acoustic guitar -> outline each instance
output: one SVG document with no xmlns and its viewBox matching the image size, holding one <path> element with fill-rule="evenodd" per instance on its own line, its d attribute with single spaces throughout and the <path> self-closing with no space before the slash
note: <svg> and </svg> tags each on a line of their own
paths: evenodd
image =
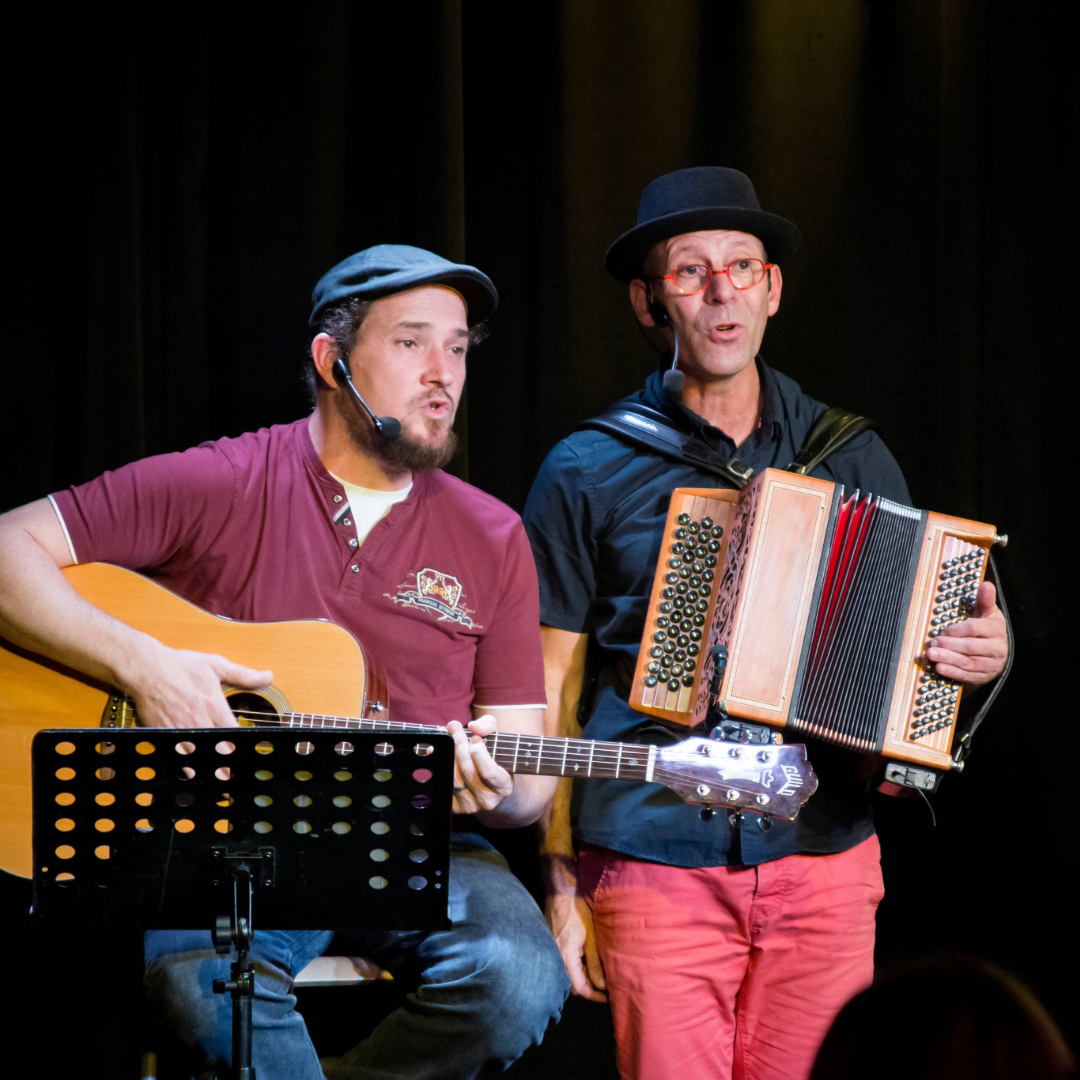
<svg viewBox="0 0 1080 1080">
<path fill-rule="evenodd" d="M 139 574 L 109 564 L 93 563 L 64 569 L 64 575 L 79 594 L 98 608 L 173 648 L 221 654 L 242 665 L 274 671 L 274 684 L 252 691 L 226 685 L 224 691 L 241 724 L 353 730 L 434 731 L 437 726 L 399 723 L 389 719 L 387 688 L 353 636 L 341 626 L 322 620 L 263 623 L 239 622 L 210 614 Z M 733 807 L 793 821 L 818 784 L 802 744 L 750 747 L 697 738 L 660 746 L 496 732 L 484 740 L 494 760 L 510 772 L 651 782 L 669 787 L 687 802 L 708 807 Z M 0 638 L 0 869 L 25 877 L 31 876 L 31 744 L 35 733 L 46 728 L 127 727 L 139 725 L 135 702 L 112 688 Z"/>
</svg>

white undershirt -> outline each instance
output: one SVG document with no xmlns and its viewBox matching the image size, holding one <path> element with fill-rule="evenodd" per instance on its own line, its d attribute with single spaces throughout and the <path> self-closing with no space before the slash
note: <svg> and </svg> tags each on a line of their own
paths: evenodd
<svg viewBox="0 0 1080 1080">
<path fill-rule="evenodd" d="M 388 491 L 369 489 L 350 484 L 339 477 L 332 475 L 345 490 L 358 542 L 361 546 L 374 525 L 389 513 L 392 506 L 405 500 L 411 492 L 412 482 L 402 489 Z"/>
</svg>

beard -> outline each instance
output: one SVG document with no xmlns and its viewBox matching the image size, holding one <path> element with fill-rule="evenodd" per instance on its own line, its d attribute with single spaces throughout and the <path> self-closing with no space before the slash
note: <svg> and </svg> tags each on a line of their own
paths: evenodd
<svg viewBox="0 0 1080 1080">
<path fill-rule="evenodd" d="M 429 444 L 410 437 L 403 427 L 400 435 L 394 439 L 387 439 L 378 432 L 367 415 L 362 413 L 357 403 L 353 401 L 346 390 L 340 389 L 334 396 L 335 405 L 344 422 L 351 441 L 356 449 L 363 455 L 375 458 L 383 467 L 393 471 L 416 473 L 441 468 L 450 462 L 457 450 L 458 438 L 453 430 L 431 421 L 421 421 L 433 431 L 440 430 L 446 434 L 441 444 Z"/>
</svg>

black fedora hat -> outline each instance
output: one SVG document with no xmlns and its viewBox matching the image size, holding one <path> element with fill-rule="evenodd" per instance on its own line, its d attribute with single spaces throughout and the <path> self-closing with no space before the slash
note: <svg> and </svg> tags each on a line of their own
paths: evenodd
<svg viewBox="0 0 1080 1080">
<path fill-rule="evenodd" d="M 606 252 L 605 266 L 616 278 L 628 282 L 640 275 L 642 257 L 655 243 L 684 233 L 708 230 L 730 229 L 752 234 L 761 240 L 771 261 L 779 263 L 790 257 L 797 247 L 800 234 L 796 226 L 785 219 L 762 210 L 750 179 L 738 170 L 722 167 L 695 167 L 666 174 L 652 181 L 642 192 L 636 226 L 619 237 Z"/>
</svg>

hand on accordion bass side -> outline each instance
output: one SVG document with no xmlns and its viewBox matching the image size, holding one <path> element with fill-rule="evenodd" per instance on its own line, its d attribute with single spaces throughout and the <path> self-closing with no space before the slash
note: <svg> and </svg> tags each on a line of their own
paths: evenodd
<svg viewBox="0 0 1080 1080">
<path fill-rule="evenodd" d="M 983 582 L 977 591 L 973 613 L 968 618 L 946 627 L 927 650 L 927 659 L 934 664 L 936 672 L 943 677 L 956 680 L 968 686 L 979 686 L 994 680 L 1003 670 L 1008 655 L 1008 643 L 1004 616 L 996 603 L 996 588 L 991 582 Z"/>
</svg>

